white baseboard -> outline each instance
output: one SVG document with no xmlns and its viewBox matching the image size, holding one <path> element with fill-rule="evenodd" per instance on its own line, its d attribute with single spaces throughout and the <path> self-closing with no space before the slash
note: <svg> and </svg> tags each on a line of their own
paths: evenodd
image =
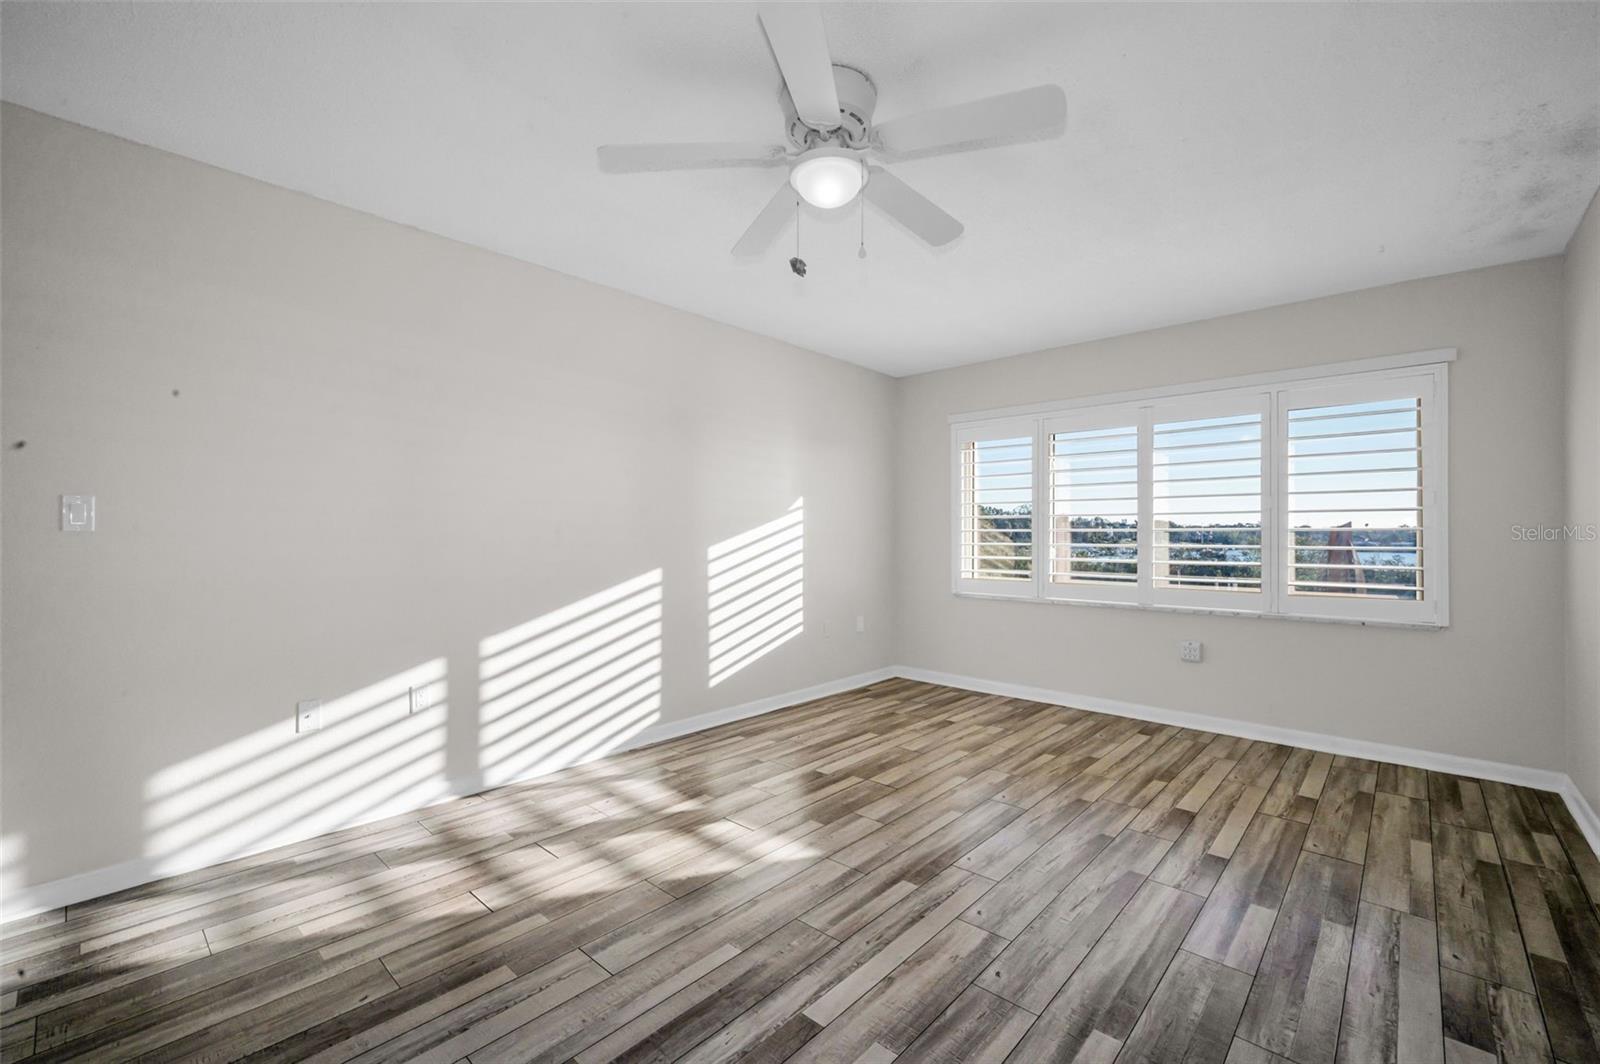
<svg viewBox="0 0 1600 1064">
<path fill-rule="evenodd" d="M 389 803 L 378 806 L 344 824 L 301 834 L 285 834 L 219 857 L 177 862 L 170 858 L 142 857 L 41 884 L 5 890 L 0 900 L 0 923 L 92 899 L 198 869 L 245 857 L 326 834 L 412 812 L 420 812 L 432 806 L 464 796 L 468 791 L 455 789 L 455 781 L 447 781 L 442 793 L 422 803 Z"/>
<path fill-rule="evenodd" d="M 0 902 L 0 923 L 77 903 L 207 866 L 244 857 L 327 833 L 327 828 L 299 837 L 276 837 L 264 845 L 245 849 L 221 858 L 180 865 L 154 857 L 136 859 L 44 883 L 6 891 Z M 495 783 L 504 787 L 589 761 L 879 682 L 894 675 L 893 669 L 881 668 L 678 720 L 661 722 L 639 732 L 617 747 L 518 779 Z M 422 809 L 482 791 L 485 785 L 477 777 L 450 779 L 438 800 L 410 808 L 382 807 L 331 830 L 340 830 Z"/>
<path fill-rule="evenodd" d="M 1576 822 L 1596 854 L 1600 856 L 1600 818 L 1575 783 L 1568 777 L 1561 792 Z"/>
<path fill-rule="evenodd" d="M 837 694 L 892 678 L 898 674 L 894 669 L 885 667 L 765 698 L 675 721 L 662 722 L 643 731 L 626 746 L 629 750 L 684 735 Z"/>
<path fill-rule="evenodd" d="M 474 793 L 466 783 L 450 780 L 435 798 L 420 804 L 381 805 L 347 822 L 331 828 L 320 827 L 312 833 L 276 835 L 263 843 L 218 857 L 192 861 L 180 861 L 159 857 L 143 857 L 44 883 L 6 890 L 0 900 L 0 923 L 96 898 L 209 866 L 243 858 L 322 835 L 425 809 Z"/>
<path fill-rule="evenodd" d="M 904 666 L 869 671 L 679 720 L 663 722 L 641 731 L 620 746 L 595 757 L 608 756 L 897 677 L 1050 704 L 1074 707 L 1155 722 L 1521 785 L 1561 793 L 1590 846 L 1600 854 L 1600 817 L 1565 773 L 1195 713 Z M 77 903 L 219 862 L 209 861 L 177 868 L 153 858 L 143 858 L 8 892 L 3 900 L 4 921 Z M 481 780 L 469 778 L 451 780 L 441 802 L 482 791 Z M 413 810 L 384 808 L 345 826 L 351 827 Z M 278 838 L 269 846 L 232 855 L 234 859 L 299 840 Z"/>
<path fill-rule="evenodd" d="M 1561 794 L 1593 850 L 1600 855 L 1600 820 L 1567 773 L 1275 726 L 1193 712 L 1176 710 L 899 665 L 890 670 L 894 676 L 984 693 L 1090 710 L 1098 712 L 1316 750 L 1322 752 L 1388 762 L 1459 775 L 1520 785 Z"/>
</svg>

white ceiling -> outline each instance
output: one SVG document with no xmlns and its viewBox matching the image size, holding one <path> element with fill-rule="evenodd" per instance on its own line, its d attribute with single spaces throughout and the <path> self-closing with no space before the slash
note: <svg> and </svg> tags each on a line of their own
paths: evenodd
<svg viewBox="0 0 1600 1064">
<path fill-rule="evenodd" d="M 1050 81 L 1066 88 L 1070 114 L 1064 139 L 905 162 L 895 172 L 967 224 L 965 236 L 935 252 L 868 212 L 868 259 L 857 260 L 854 209 L 807 220 L 802 245 L 811 273 L 803 282 L 786 269 L 793 233 L 760 262 L 736 262 L 727 251 L 782 178 L 781 170 L 738 169 L 612 176 L 598 173 L 592 149 L 608 141 L 780 139 L 778 80 L 751 4 L 102 4 L 6 2 L 0 10 L 4 99 L 199 160 L 631 292 L 897 375 L 1390 282 L 1560 252 L 1600 180 L 1600 4 L 843 4 L 824 8 L 835 61 L 864 68 L 880 87 L 879 119 Z"/>
</svg>

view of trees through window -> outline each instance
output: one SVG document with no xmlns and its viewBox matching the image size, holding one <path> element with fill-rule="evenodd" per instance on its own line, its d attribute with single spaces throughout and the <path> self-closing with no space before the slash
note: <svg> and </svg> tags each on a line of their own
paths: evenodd
<svg viewBox="0 0 1600 1064">
<path fill-rule="evenodd" d="M 1031 572 L 1032 526 L 1031 505 L 1005 507 L 981 504 L 977 553 L 978 570 L 987 573 L 1013 573 L 1023 577 Z"/>
<path fill-rule="evenodd" d="M 1050 436 L 1052 539 L 1051 580 L 1056 583 L 1134 584 L 1138 578 L 1138 425 L 1127 425 L 1054 433 Z"/>
<path fill-rule="evenodd" d="M 1405 399 L 1290 410 L 1287 423 L 1287 585 L 1290 593 L 1335 597 L 1378 595 L 1416 600 L 1422 596 L 1421 431 L 1419 400 Z M 1263 579 L 1263 414 L 1252 412 L 1215 417 L 1156 421 L 1150 426 L 1151 486 L 1150 578 L 1155 587 L 1260 592 Z M 1139 429 L 1132 424 L 1048 434 L 1048 578 L 1055 583 L 1134 584 L 1139 575 Z M 973 442 L 963 450 L 963 574 L 969 578 L 1027 580 L 1033 572 L 1033 440 L 1021 437 Z"/>
<path fill-rule="evenodd" d="M 1032 578 L 1033 483 L 1032 438 L 1018 438 L 976 441 L 963 448 L 961 553 L 963 578 L 1021 581 Z"/>
<path fill-rule="evenodd" d="M 1156 586 L 1260 593 L 1262 582 L 1262 477 L 1263 417 L 1260 411 L 1216 417 L 1158 420 L 1153 426 L 1152 459 L 1153 477 L 1153 577 Z"/>
<path fill-rule="evenodd" d="M 1414 600 L 1422 598 L 1422 430 L 1420 400 L 1408 399 L 1291 409 L 1288 415 L 1288 508 L 1290 593 L 1329 596 L 1379 595 Z"/>
</svg>

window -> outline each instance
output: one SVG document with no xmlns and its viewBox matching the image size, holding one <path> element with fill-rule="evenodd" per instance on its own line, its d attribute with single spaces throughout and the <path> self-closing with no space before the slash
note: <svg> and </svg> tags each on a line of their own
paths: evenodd
<svg viewBox="0 0 1600 1064">
<path fill-rule="evenodd" d="M 1053 589 L 1072 595 L 1118 595 L 1137 584 L 1139 572 L 1138 557 L 1139 502 L 1138 491 L 1138 423 L 1114 414 L 1099 421 L 1065 420 L 1048 426 L 1050 525 L 1048 580 Z"/>
<path fill-rule="evenodd" d="M 953 419 L 957 454 L 956 592 L 960 593 L 1353 621 L 1441 626 L 1446 623 L 1445 400 L 1448 351 L 1386 359 L 1376 370 L 1357 363 L 1312 375 L 1284 375 L 1114 397 L 993 418 L 981 414 Z M 1036 499 L 1045 516 L 1042 528 L 1034 522 Z"/>
<path fill-rule="evenodd" d="M 992 432 L 962 437 L 959 444 L 958 485 L 960 518 L 956 540 L 958 583 L 987 593 L 1031 594 L 1034 570 L 1033 522 L 1034 476 L 1034 435 L 1032 423 L 1019 423 L 1011 426 L 997 425 Z"/>
<path fill-rule="evenodd" d="M 1285 390 L 1279 394 L 1280 448 L 1284 457 L 1281 533 L 1285 553 L 1280 577 L 1289 613 L 1327 617 L 1384 616 L 1430 622 L 1438 612 L 1434 601 L 1442 594 L 1444 570 L 1432 553 L 1442 547 L 1444 515 L 1428 476 L 1441 467 L 1442 406 L 1433 375 L 1409 376 Z"/>
<path fill-rule="evenodd" d="M 1152 601 L 1167 604 L 1260 610 L 1264 586 L 1264 436 L 1269 420 L 1265 395 L 1258 394 L 1211 400 L 1173 402 L 1151 408 L 1151 528 Z"/>
</svg>

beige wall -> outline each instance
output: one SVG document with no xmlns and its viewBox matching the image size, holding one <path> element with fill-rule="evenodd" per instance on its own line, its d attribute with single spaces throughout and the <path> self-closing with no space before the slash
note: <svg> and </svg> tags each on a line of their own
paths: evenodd
<svg viewBox="0 0 1600 1064">
<path fill-rule="evenodd" d="M 1563 565 L 1559 546 L 1513 542 L 1511 524 L 1559 524 L 1562 514 L 1562 347 L 1560 259 L 1546 259 L 1349 294 L 914 377 L 901 383 L 897 524 L 900 541 L 898 662 L 905 665 L 1090 696 L 1543 768 L 1561 767 Z M 1430 631 L 956 598 L 950 592 L 949 414 L 955 413 L 1444 347 L 1460 349 L 1450 377 L 1451 627 Z M 1175 643 L 1187 637 L 1206 642 L 1205 663 L 1180 664 Z"/>
<path fill-rule="evenodd" d="M 1510 525 L 1594 521 L 1599 402 L 1594 209 L 1565 268 L 1557 258 L 1420 281 L 895 381 L 670 309 L 7 106 L 3 112 L 3 555 L 0 849 L 10 887 L 127 863 L 153 871 L 214 859 L 604 748 L 650 722 L 658 725 L 892 664 L 1546 768 L 1571 768 L 1594 801 L 1600 772 L 1595 596 L 1566 596 L 1566 570 L 1596 588 L 1595 547 L 1516 543 Z M 957 599 L 949 594 L 949 413 L 1441 347 L 1460 348 L 1451 377 L 1452 628 L 1434 632 Z M 712 687 L 708 677 L 709 551 L 765 526 L 751 569 L 788 572 L 795 525 L 803 527 L 804 632 Z M 100 530 L 73 536 L 57 531 L 57 496 L 96 493 Z M 291 709 L 304 697 L 326 698 L 324 730 L 296 738 Z M 1206 641 L 1204 665 L 1176 661 L 1179 638 Z M 1574 443 L 1568 470 L 1551 459 L 1564 448 L 1563 386 Z M 407 687 L 423 686 L 438 705 L 407 713 Z"/>
<path fill-rule="evenodd" d="M 645 718 L 651 672 L 659 671 L 667 722 L 888 664 L 893 381 L 877 374 L 658 305 L 8 106 L 3 111 L 4 353 L 3 846 L 13 887 L 131 861 L 172 867 L 423 800 L 458 781 L 588 749 L 585 733 L 619 736 Z M 749 530 L 777 521 L 781 545 L 802 496 L 804 634 L 708 688 L 708 549 Z M 482 641 L 639 576 L 631 597 L 571 616 L 482 647 Z M 88 536 L 57 531 L 58 494 L 96 494 L 99 530 Z M 633 653 L 615 689 L 588 693 L 555 665 L 592 673 L 614 661 L 611 645 Z M 297 740 L 289 727 L 297 699 L 330 698 L 323 731 Z M 408 714 L 406 687 L 437 682 L 443 669 L 448 706 Z M 567 734 L 541 734 L 527 706 L 578 719 Z M 659 621 L 648 574 L 661 570 Z"/>
<path fill-rule="evenodd" d="M 1598 193 L 1570 244 L 1565 258 L 1566 426 L 1567 524 L 1582 531 L 1600 525 L 1600 197 Z M 1600 542 L 1574 538 L 1566 543 L 1569 583 L 1567 602 L 1567 769 L 1593 809 L 1600 809 Z"/>
</svg>

